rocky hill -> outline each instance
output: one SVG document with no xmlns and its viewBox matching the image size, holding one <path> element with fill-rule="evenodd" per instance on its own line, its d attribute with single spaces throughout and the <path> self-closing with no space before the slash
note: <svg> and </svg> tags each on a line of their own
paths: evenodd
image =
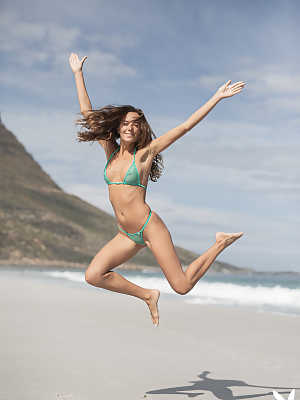
<svg viewBox="0 0 300 400">
<path fill-rule="evenodd" d="M 0 264 L 38 264 L 75 265 L 86 267 L 98 250 L 118 232 L 115 219 L 110 215 L 76 196 L 64 192 L 41 167 L 26 150 L 13 133 L 8 130 L 0 120 Z M 158 266 L 150 251 L 146 248 L 140 251 L 135 257 L 131 259 L 131 263 L 139 265 Z M 189 264 L 199 255 L 176 246 L 177 253 L 183 265 Z M 220 262 L 215 262 L 212 268 L 216 271 L 232 272 L 245 270 Z"/>
</svg>

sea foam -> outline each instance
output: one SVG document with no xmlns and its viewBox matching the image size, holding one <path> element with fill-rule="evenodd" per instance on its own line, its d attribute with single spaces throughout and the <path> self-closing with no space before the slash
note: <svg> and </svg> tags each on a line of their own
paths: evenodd
<svg viewBox="0 0 300 400">
<path fill-rule="evenodd" d="M 232 282 L 230 282 L 230 277 L 226 276 L 226 282 L 222 282 L 222 276 L 211 279 L 202 278 L 189 293 L 184 296 L 184 301 L 190 304 L 210 304 L 232 306 L 243 306 L 252 307 L 259 311 L 267 311 L 300 315 L 300 288 L 289 288 L 266 278 L 259 284 L 257 283 L 258 279 L 253 279 L 254 284 L 249 284 L 252 278 L 241 278 L 237 281 L 236 277 L 232 275 Z M 126 278 L 138 285 L 147 288 L 154 288 L 158 289 L 163 293 L 170 295 L 178 296 L 171 287 L 166 279 L 162 274 L 156 273 L 125 271 L 117 270 Z M 43 273 L 52 278 L 69 280 L 69 281 L 85 283 L 84 271 L 46 271 Z"/>
</svg>

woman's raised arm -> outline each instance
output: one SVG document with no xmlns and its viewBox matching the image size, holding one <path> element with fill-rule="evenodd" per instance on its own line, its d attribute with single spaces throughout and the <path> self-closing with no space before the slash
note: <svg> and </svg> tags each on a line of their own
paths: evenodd
<svg viewBox="0 0 300 400">
<path fill-rule="evenodd" d="M 74 75 L 77 91 L 80 106 L 80 110 L 84 117 L 88 113 L 86 112 L 92 109 L 92 106 L 85 86 L 82 69 L 82 66 L 84 62 L 87 58 L 87 56 L 83 57 L 80 61 L 78 55 L 72 52 L 69 58 L 69 62 Z"/>
<path fill-rule="evenodd" d="M 234 84 L 230 85 L 231 79 L 228 82 L 221 86 L 213 96 L 202 106 L 195 112 L 183 123 L 172 129 L 155 139 L 150 143 L 150 147 L 151 151 L 154 155 L 158 154 L 164 150 L 168 147 L 178 139 L 190 130 L 204 118 L 215 106 L 221 99 L 225 98 L 230 97 L 238 93 L 244 88 L 245 82 L 241 81 L 237 82 Z"/>
<path fill-rule="evenodd" d="M 80 61 L 77 54 L 71 53 L 69 60 L 70 65 L 72 70 L 74 74 L 80 107 L 80 111 L 84 118 L 88 117 L 90 111 L 92 111 L 92 106 L 85 86 L 82 69 L 82 65 L 87 58 L 87 56 L 83 57 Z M 102 146 L 106 154 L 107 160 L 113 151 L 117 148 L 117 144 L 115 139 L 106 140 L 104 139 L 97 139 L 98 143 Z"/>
</svg>

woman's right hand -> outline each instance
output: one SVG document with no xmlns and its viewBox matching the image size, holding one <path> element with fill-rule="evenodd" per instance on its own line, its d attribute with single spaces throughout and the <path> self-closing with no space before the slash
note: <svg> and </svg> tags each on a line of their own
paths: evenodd
<svg viewBox="0 0 300 400">
<path fill-rule="evenodd" d="M 83 57 L 82 60 L 79 60 L 79 58 L 77 54 L 75 53 L 71 53 L 70 58 L 69 56 L 69 61 L 71 68 L 73 72 L 74 73 L 75 73 L 82 70 L 82 66 L 84 62 L 87 58 L 87 56 Z"/>
</svg>

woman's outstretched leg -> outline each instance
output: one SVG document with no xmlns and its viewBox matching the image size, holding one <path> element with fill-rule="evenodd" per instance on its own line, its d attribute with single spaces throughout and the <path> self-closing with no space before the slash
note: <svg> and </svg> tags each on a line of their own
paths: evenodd
<svg viewBox="0 0 300 400">
<path fill-rule="evenodd" d="M 153 212 L 152 219 L 144 231 L 144 239 L 147 245 L 151 250 L 172 288 L 179 294 L 185 294 L 189 292 L 206 272 L 217 257 L 222 251 L 243 235 L 243 232 L 235 233 L 230 233 L 218 232 L 216 235 L 216 242 L 206 251 L 189 265 L 187 269 L 183 271 L 181 264 L 174 247 L 170 233 L 162 220 L 157 213 Z"/>
<path fill-rule="evenodd" d="M 190 264 L 186 270 L 185 274 L 193 288 L 195 285 L 206 272 L 209 268 L 218 255 L 227 247 L 243 235 L 243 232 L 235 233 L 231 233 L 218 232 L 216 235 L 216 242 L 205 252 Z"/>
<path fill-rule="evenodd" d="M 96 255 L 91 262 L 85 273 L 85 278 L 88 283 L 94 286 L 108 290 L 137 297 L 143 300 L 149 308 L 154 325 L 158 325 L 159 319 L 157 303 L 160 295 L 159 291 L 155 289 L 145 289 L 129 281 L 117 272 L 110 270 L 132 258 L 143 246 L 135 243 L 130 239 L 120 233 L 118 233 L 115 237 L 104 246 Z"/>
</svg>

